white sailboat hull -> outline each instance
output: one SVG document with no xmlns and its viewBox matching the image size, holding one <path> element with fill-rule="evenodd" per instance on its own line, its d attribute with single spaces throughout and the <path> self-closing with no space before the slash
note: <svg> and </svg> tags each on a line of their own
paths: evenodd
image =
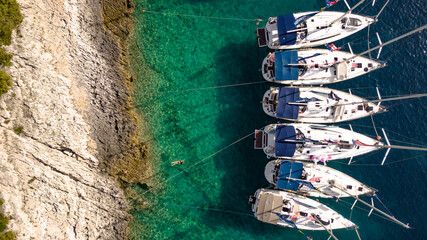
<svg viewBox="0 0 427 240">
<path fill-rule="evenodd" d="M 350 228 L 355 226 L 355 224 L 327 206 L 309 198 L 283 191 L 268 189 L 258 189 L 254 195 L 254 199 L 255 201 L 252 206 L 252 210 L 256 218 L 261 221 L 272 224 L 284 227 L 293 227 L 290 223 L 280 218 L 276 213 L 280 214 L 284 218 L 289 221 L 294 221 L 297 228 L 303 230 L 324 230 L 323 226 L 314 220 L 314 218 L 320 219 L 325 227 L 332 230 L 346 228 Z"/>
<path fill-rule="evenodd" d="M 256 137 L 255 141 L 264 151 L 268 158 L 288 159 L 298 161 L 325 162 L 333 160 L 349 158 L 365 154 L 376 150 L 383 146 L 381 142 L 361 134 L 346 129 L 333 126 L 292 123 L 293 124 L 272 124 L 265 127 L 264 130 L 256 130 Z M 295 140 L 290 141 L 286 140 L 276 139 L 276 127 L 284 128 L 288 126 L 293 127 L 297 133 L 293 133 Z M 278 154 L 279 148 L 276 144 L 280 144 L 295 145 L 293 152 L 283 154 Z M 301 143 L 294 143 L 296 142 L 303 142 Z"/>
<path fill-rule="evenodd" d="M 291 45 L 280 45 L 278 29 L 276 17 L 270 17 L 265 27 L 265 37 L 267 46 L 272 49 L 282 49 L 282 50 L 313 47 L 333 42 L 349 36 L 365 28 L 376 21 L 369 17 L 352 14 L 347 14 L 344 19 L 333 24 L 331 23 L 333 22 L 344 14 L 343 12 L 323 11 L 310 18 L 306 21 L 304 26 L 297 26 L 297 29 L 306 29 L 306 31 L 299 32 L 297 38 L 296 43 Z M 304 12 L 302 13 L 297 13 L 293 14 L 296 19 L 303 16 L 314 13 L 315 12 Z"/>
<path fill-rule="evenodd" d="M 300 184 L 299 188 L 297 191 L 298 194 L 314 197 L 328 198 L 337 197 L 336 198 L 357 196 L 374 193 L 374 190 L 346 174 L 332 168 L 323 165 L 306 162 L 303 162 L 303 175 L 298 180 L 302 180 L 310 183 L 319 190 L 308 187 L 306 185 Z M 269 183 L 278 188 L 277 181 L 288 181 L 285 179 L 281 179 L 280 175 L 287 174 L 279 172 L 280 170 L 280 164 L 283 160 L 274 160 L 267 163 L 264 173 L 266 178 Z M 344 188 L 346 192 L 339 190 Z"/>
<path fill-rule="evenodd" d="M 299 69 L 299 75 L 294 79 L 281 80 L 276 78 L 275 70 L 274 53 L 270 53 L 263 61 L 262 66 L 262 73 L 265 80 L 281 84 L 294 85 L 316 85 L 336 83 L 351 79 L 365 74 L 383 67 L 384 65 L 371 59 L 361 56 L 356 57 L 349 61 L 344 61 L 356 55 L 347 52 L 339 51 L 331 51 L 327 49 L 306 49 L 304 50 L 297 50 L 298 59 L 303 59 L 297 62 L 301 66 L 291 66 Z M 289 66 L 276 66 L 279 67 L 291 67 Z"/>
<path fill-rule="evenodd" d="M 387 111 L 386 109 L 374 103 L 370 102 L 366 99 L 341 91 L 333 89 L 318 87 L 304 87 L 298 88 L 299 92 L 299 97 L 302 99 L 318 99 L 318 101 L 312 101 L 298 107 L 298 115 L 296 119 L 286 118 L 279 114 L 277 114 L 277 107 L 280 87 L 273 87 L 265 92 L 262 103 L 263 111 L 269 116 L 291 121 L 307 123 L 334 123 L 348 121 L 366 117 Z M 334 98 L 330 97 L 333 92 Z"/>
</svg>

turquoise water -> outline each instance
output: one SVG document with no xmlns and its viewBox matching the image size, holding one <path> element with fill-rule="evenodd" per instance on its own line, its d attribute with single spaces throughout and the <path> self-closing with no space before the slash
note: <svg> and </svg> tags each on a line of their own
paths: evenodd
<svg viewBox="0 0 427 240">
<path fill-rule="evenodd" d="M 137 76 L 135 95 L 137 108 L 144 120 L 144 142 L 149 143 L 154 175 L 146 181 L 150 193 L 146 188 L 134 187 L 136 191 L 147 204 L 136 206 L 130 211 L 134 218 L 131 224 L 131 239 L 306 239 L 295 230 L 262 223 L 253 218 L 246 200 L 257 188 L 269 186 L 263 176 L 264 166 L 268 161 L 263 153 L 253 149 L 251 136 L 240 141 L 212 157 L 208 157 L 259 128 L 278 121 L 265 115 L 260 107 L 260 99 L 271 84 L 262 81 L 259 66 L 269 50 L 265 48 L 258 48 L 255 38 L 256 22 L 199 18 L 151 13 L 142 13 L 142 9 L 161 12 L 217 17 L 247 19 L 266 18 L 280 14 L 319 9 L 324 1 L 305 0 L 297 1 L 216 1 L 212 0 L 196 1 L 155 1 L 135 0 L 135 35 L 130 43 L 130 54 L 133 73 Z M 325 200 L 320 200 L 352 220 L 359 225 L 362 239 L 422 239 L 425 232 L 426 168 L 424 153 L 392 150 L 386 162 L 394 163 L 383 167 L 355 164 L 374 164 L 381 163 L 384 151 L 356 158 L 353 166 L 344 165 L 345 161 L 328 164 L 380 190 L 379 196 L 398 219 L 411 223 L 415 230 L 407 230 L 375 216 L 368 217 L 366 212 L 357 209 L 351 214 L 348 204 Z M 374 86 L 378 86 L 383 96 L 427 92 L 425 76 L 426 33 L 404 42 L 395 44 L 383 50 L 383 60 L 390 56 L 389 67 L 343 83 L 327 86 L 338 89 L 352 88 L 353 93 L 367 97 L 376 96 Z M 426 101 L 419 99 L 406 102 L 387 103 L 388 106 L 395 104 L 387 113 L 375 117 L 376 126 L 385 127 L 393 144 L 413 143 L 422 144 L 426 139 Z M 381 16 L 381 22 L 371 27 L 371 33 L 377 30 L 385 41 L 427 21 L 422 1 L 406 1 L 404 6 L 393 0 Z M 349 39 L 355 51 L 364 51 L 367 45 L 366 30 Z M 355 131 L 374 135 L 370 118 L 351 122 Z M 335 233 L 339 239 L 357 239 L 355 231 L 340 230 Z M 315 239 L 327 239 L 327 233 L 306 231 Z M 241 83 L 257 83 L 236 87 L 200 89 L 214 86 L 231 85 Z M 364 9 L 363 14 L 375 15 L 380 6 Z M 171 166 L 171 161 L 184 160 L 184 165 Z M 339 3 L 333 10 L 345 10 L 344 3 Z M 194 167 L 179 175 L 181 171 L 197 163 Z M 377 44 L 376 39 L 371 39 L 373 45 Z M 346 43 L 342 40 L 337 46 Z"/>
</svg>

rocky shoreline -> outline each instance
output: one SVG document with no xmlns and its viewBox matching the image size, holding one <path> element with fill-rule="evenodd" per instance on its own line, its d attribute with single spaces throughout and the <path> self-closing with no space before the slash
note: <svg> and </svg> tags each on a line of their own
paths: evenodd
<svg viewBox="0 0 427 240">
<path fill-rule="evenodd" d="M 148 149 L 139 142 L 138 116 L 133 112 L 132 91 L 132 77 L 128 72 L 127 50 L 126 41 L 132 31 L 132 14 L 134 6 L 130 0 L 88 0 L 84 1 L 62 0 L 18 0 L 24 20 L 13 36 L 12 44 L 6 50 L 14 55 L 11 66 L 5 70 L 13 79 L 12 89 L 0 98 L 0 197 L 4 202 L 1 210 L 11 218 L 8 227 L 16 233 L 18 239 L 126 239 L 130 217 L 128 207 L 122 188 L 129 183 L 139 182 L 149 167 L 146 157 Z M 24 131 L 19 135 L 12 130 L 19 126 Z"/>
</svg>

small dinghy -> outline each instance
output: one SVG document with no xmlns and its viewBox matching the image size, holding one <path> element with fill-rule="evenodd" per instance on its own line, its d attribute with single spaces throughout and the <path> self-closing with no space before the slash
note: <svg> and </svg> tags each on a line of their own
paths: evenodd
<svg viewBox="0 0 427 240">
<path fill-rule="evenodd" d="M 331 160 L 350 158 L 371 152 L 383 147 L 383 143 L 359 133 L 335 126 L 317 125 L 293 123 L 294 124 L 272 124 L 268 125 L 262 130 L 255 130 L 255 134 L 254 145 L 255 149 L 263 149 L 268 158 L 293 159 L 291 160 L 302 161 L 325 162 Z"/>
<path fill-rule="evenodd" d="M 256 218 L 260 221 L 284 227 L 290 227 L 303 230 L 324 230 L 326 229 L 331 230 L 355 227 L 355 224 L 327 206 L 309 198 L 284 191 L 268 189 L 258 189 L 253 196 L 249 197 L 249 201 L 252 205 L 252 210 Z"/>
<path fill-rule="evenodd" d="M 299 88 L 279 87 L 272 87 L 264 93 L 262 104 L 264 112 L 269 116 L 292 121 L 312 123 L 333 123 L 353 120 L 369 116 L 375 114 L 385 112 L 385 108 L 366 99 L 341 91 L 327 88 L 315 87 L 303 87 Z"/>
<path fill-rule="evenodd" d="M 267 180 L 270 183 L 277 189 L 292 191 L 304 195 L 312 197 L 333 198 L 350 197 L 368 194 L 374 194 L 375 190 L 369 187 L 349 176 L 341 172 L 329 167 L 317 164 L 307 162 L 303 163 L 280 160 L 274 160 L 267 163 L 264 173 Z M 344 188 L 346 192 L 339 190 Z"/>
<path fill-rule="evenodd" d="M 327 49 L 307 49 L 309 50 L 286 51 L 278 51 L 271 53 L 263 60 L 262 67 L 262 73 L 265 80 L 282 84 L 295 85 L 316 85 L 334 83 L 339 82 L 360 76 L 385 66 L 384 64 L 362 56 L 357 56 L 351 53 L 340 51 L 331 51 Z"/>
<path fill-rule="evenodd" d="M 365 28 L 376 21 L 373 18 L 349 13 L 328 11 L 320 12 L 307 12 L 283 15 L 275 17 L 270 17 L 267 22 L 265 28 L 257 28 L 258 43 L 259 47 L 267 46 L 272 49 L 290 49 L 305 48 L 323 45 L 345 38 Z"/>
</svg>

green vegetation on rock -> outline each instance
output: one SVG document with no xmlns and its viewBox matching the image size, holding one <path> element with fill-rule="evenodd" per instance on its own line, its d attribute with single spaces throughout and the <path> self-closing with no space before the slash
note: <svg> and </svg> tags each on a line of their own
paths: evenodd
<svg viewBox="0 0 427 240">
<path fill-rule="evenodd" d="M 0 71 L 0 96 L 8 91 L 10 86 L 11 86 L 11 80 L 10 76 L 7 75 L 5 71 L 1 70 Z"/>
<path fill-rule="evenodd" d="M 0 47 L 0 67 L 10 66 L 11 64 L 11 62 L 10 61 L 13 55 L 11 54 L 6 53 L 5 49 Z"/>
<path fill-rule="evenodd" d="M 11 36 L 13 29 L 15 29 L 22 21 L 22 16 L 20 12 L 18 3 L 14 0 L 0 0 L 0 45 L 10 45 L 11 43 Z"/>
<path fill-rule="evenodd" d="M 11 231 L 7 232 L 3 234 L 0 235 L 0 240 L 13 240 L 17 239 L 15 237 L 15 233 Z"/>
<path fill-rule="evenodd" d="M 4 48 L 1 48 L 2 45 L 10 45 L 12 32 L 22 21 L 22 16 L 20 12 L 18 3 L 14 0 L 0 0 L 0 67 L 11 66 L 11 61 L 12 55 L 7 53 Z M 8 91 L 11 84 L 11 78 L 2 70 L 0 70 L 0 96 Z"/>
<path fill-rule="evenodd" d="M 0 232 L 3 232 L 7 227 L 8 221 L 9 223 L 9 218 L 5 217 L 1 212 L 0 215 Z"/>
<path fill-rule="evenodd" d="M 10 231 L 3 233 L 3 231 L 5 231 L 8 223 L 11 218 L 6 217 L 3 213 L 0 212 L 0 240 L 15 240 L 15 233 L 11 231 Z M 0 207 L 2 206 L 3 202 L 2 198 L 1 200 L 0 198 Z"/>
<path fill-rule="evenodd" d="M 13 130 L 17 135 L 21 135 L 23 131 L 23 127 L 21 126 L 17 126 L 19 127 L 14 127 Z"/>
</svg>

